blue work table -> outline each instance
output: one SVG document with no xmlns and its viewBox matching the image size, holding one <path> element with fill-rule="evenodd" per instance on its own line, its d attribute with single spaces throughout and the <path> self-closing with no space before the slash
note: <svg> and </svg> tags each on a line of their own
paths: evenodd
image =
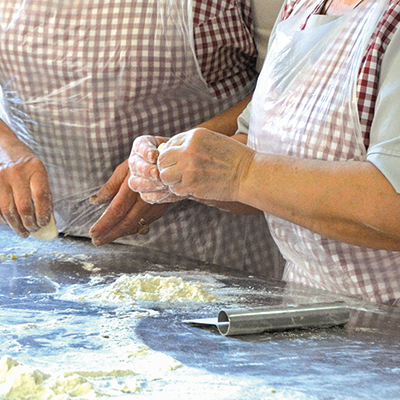
<svg viewBox="0 0 400 400">
<path fill-rule="evenodd" d="M 156 377 L 137 374 L 141 389 L 136 394 L 119 392 L 117 399 L 147 398 L 155 399 L 171 393 L 177 399 L 204 399 L 215 393 L 218 399 L 316 399 L 320 400 L 400 399 L 400 309 L 318 291 L 282 282 L 266 281 L 262 278 L 156 251 L 117 244 L 94 247 L 88 239 L 61 236 L 52 242 L 43 242 L 32 239 L 20 239 L 5 227 L 0 225 L 0 357 L 7 354 L 25 365 L 30 365 L 41 370 L 69 368 L 78 361 L 79 355 L 92 360 L 91 365 L 99 370 L 116 365 L 96 365 L 96 356 L 102 364 L 107 350 L 114 351 L 118 345 L 127 346 L 130 340 L 152 350 L 169 356 L 189 369 L 185 376 L 176 372 Z M 350 321 L 344 326 L 319 329 L 304 329 L 230 337 L 222 336 L 212 327 L 205 329 L 183 323 L 186 318 L 214 317 L 222 307 L 270 306 L 333 301 L 345 301 L 350 308 Z M 144 273 L 179 276 L 186 280 L 201 281 L 217 294 L 218 300 L 210 303 L 176 303 L 138 302 L 122 309 L 118 306 L 87 301 L 75 301 L 65 294 L 87 292 L 116 280 L 117 276 Z M 112 384 L 103 377 L 101 384 L 107 389 Z M 190 380 L 190 371 L 200 373 L 195 380 Z M 119 377 L 118 384 L 122 384 L 123 377 Z"/>
</svg>

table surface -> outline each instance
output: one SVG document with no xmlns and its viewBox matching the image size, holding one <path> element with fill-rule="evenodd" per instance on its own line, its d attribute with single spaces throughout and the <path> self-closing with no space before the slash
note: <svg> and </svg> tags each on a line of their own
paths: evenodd
<svg viewBox="0 0 400 400">
<path fill-rule="evenodd" d="M 5 227 L 0 227 L 0 356 L 9 355 L 20 363 L 56 376 L 72 371 L 79 373 L 98 389 L 95 398 L 132 398 L 127 389 L 133 377 L 120 371 L 132 371 L 138 391 L 134 398 L 165 398 L 169 394 L 176 399 L 298 399 L 400 399 L 400 309 L 375 304 L 280 282 L 265 281 L 259 277 L 250 277 L 234 271 L 143 248 L 112 244 L 95 248 L 88 239 L 60 237 L 50 243 L 18 238 Z M 182 323 L 183 319 L 215 317 L 221 308 L 286 305 L 332 301 L 343 300 L 350 306 L 350 322 L 343 327 L 298 330 L 231 337 L 222 336 L 213 328 L 204 329 Z M 134 276 L 148 273 L 158 277 L 179 276 L 188 282 L 198 282 L 218 296 L 214 302 L 164 302 L 134 301 L 127 304 L 107 304 L 82 296 L 112 284 L 121 275 Z M 89 371 L 115 371 L 97 376 Z"/>
</svg>

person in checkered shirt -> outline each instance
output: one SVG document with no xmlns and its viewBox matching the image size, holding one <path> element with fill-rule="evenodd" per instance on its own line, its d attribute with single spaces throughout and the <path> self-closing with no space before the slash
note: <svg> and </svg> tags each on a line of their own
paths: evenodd
<svg viewBox="0 0 400 400">
<path fill-rule="evenodd" d="M 22 237 L 26 237 L 46 225 L 54 211 L 58 230 L 68 235 L 90 237 L 96 246 L 114 241 L 127 244 L 144 246 L 234 268 L 276 276 L 281 275 L 281 256 L 273 241 L 266 245 L 264 238 L 270 234 L 263 216 L 246 217 L 231 214 L 190 201 L 167 205 L 149 205 L 128 188 L 128 159 L 133 141 L 139 135 L 171 136 L 200 124 L 232 135 L 236 129 L 236 122 L 231 123 L 232 118 L 216 117 L 227 111 L 236 115 L 244 108 L 253 90 L 258 73 L 256 48 L 251 4 L 262 0 L 163 0 L 159 1 L 135 0 L 35 0 L 28 2 L 0 0 L 0 200 L 0 219 Z M 266 39 L 281 5 L 281 0 L 269 0 L 267 29 L 256 31 Z"/>
<path fill-rule="evenodd" d="M 238 212 L 238 203 L 264 212 L 272 234 L 286 261 L 283 280 L 388 304 L 400 306 L 400 142 L 399 129 L 400 75 L 400 2 L 393 0 L 287 0 L 271 38 L 266 61 L 261 72 L 251 104 L 239 118 L 239 129 L 235 137 L 229 138 L 206 129 L 193 129 L 169 139 L 153 139 L 139 138 L 134 143 L 130 166 L 132 172 L 129 183 L 132 189 L 142 192 L 142 196 L 155 203 L 178 198 L 189 198 L 220 204 L 226 209 L 232 203 Z M 166 141 L 155 164 L 146 159 L 146 150 Z M 150 180 L 148 174 L 155 167 L 159 173 L 158 180 Z"/>
</svg>

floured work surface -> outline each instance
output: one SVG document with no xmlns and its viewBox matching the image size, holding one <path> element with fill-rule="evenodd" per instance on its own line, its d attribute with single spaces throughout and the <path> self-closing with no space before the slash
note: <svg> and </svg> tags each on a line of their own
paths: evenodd
<svg viewBox="0 0 400 400">
<path fill-rule="evenodd" d="M 97 249 L 87 240 L 59 238 L 52 242 L 19 239 L 0 226 L 0 398 L 29 399 L 150 399 L 283 399 L 369 399 L 374 398 L 397 399 L 400 391 L 400 312 L 396 309 L 345 299 L 352 308 L 350 321 L 345 328 L 303 330 L 229 338 L 220 335 L 214 330 L 199 329 L 182 323 L 183 319 L 215 316 L 219 308 L 246 307 L 344 300 L 338 297 L 293 286 L 267 282 L 238 273 L 151 251 L 112 244 Z"/>
</svg>

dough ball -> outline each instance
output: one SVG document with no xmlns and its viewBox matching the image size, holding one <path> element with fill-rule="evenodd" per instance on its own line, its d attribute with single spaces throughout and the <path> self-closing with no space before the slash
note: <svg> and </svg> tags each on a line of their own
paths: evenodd
<svg viewBox="0 0 400 400">
<path fill-rule="evenodd" d="M 32 233 L 31 234 L 32 237 L 38 240 L 48 241 L 53 240 L 58 236 L 58 232 L 55 221 L 54 216 L 52 216 L 50 222 L 47 226 L 41 228 L 37 231 Z"/>
</svg>

